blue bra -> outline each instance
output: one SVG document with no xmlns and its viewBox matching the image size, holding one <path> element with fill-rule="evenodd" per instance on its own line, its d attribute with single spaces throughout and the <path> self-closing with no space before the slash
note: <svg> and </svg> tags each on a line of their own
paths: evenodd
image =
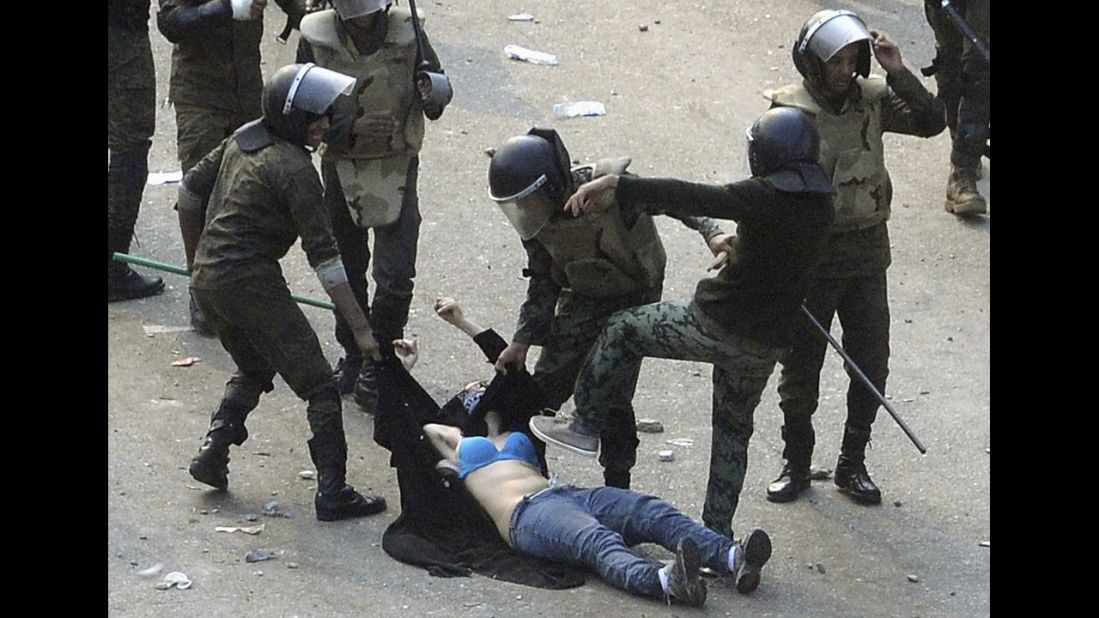
<svg viewBox="0 0 1099 618">
<path fill-rule="evenodd" d="M 495 445 L 490 439 L 479 436 L 466 437 L 461 440 L 459 448 L 459 478 L 464 478 L 472 472 L 498 461 L 515 460 L 526 462 L 536 468 L 540 468 L 540 463 L 533 445 L 529 438 L 524 433 L 514 432 L 508 436 L 502 449 L 498 450 Z"/>
</svg>

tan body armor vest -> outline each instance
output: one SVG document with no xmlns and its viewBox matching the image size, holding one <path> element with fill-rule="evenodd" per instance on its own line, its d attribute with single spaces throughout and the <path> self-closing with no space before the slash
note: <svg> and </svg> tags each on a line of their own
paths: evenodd
<svg viewBox="0 0 1099 618">
<path fill-rule="evenodd" d="M 847 101 L 841 114 L 837 115 L 822 107 L 802 84 L 790 85 L 773 92 L 772 100 L 775 105 L 795 107 L 809 114 L 815 119 L 821 142 L 820 165 L 830 177 L 837 192 L 834 202 L 836 215 L 832 231 L 848 231 L 867 228 L 889 220 L 892 194 L 892 185 L 884 163 L 884 152 L 882 138 L 882 104 L 888 89 L 885 79 L 875 76 L 866 79 L 856 78 L 859 95 L 857 99 Z"/>
<path fill-rule="evenodd" d="M 353 97 L 338 97 L 334 107 L 337 115 L 348 114 L 356 118 L 369 113 L 388 111 L 397 119 L 397 125 L 387 144 L 376 140 L 367 141 L 353 135 L 347 143 L 323 144 L 319 150 L 324 160 L 334 163 L 353 222 L 364 228 L 388 225 L 396 221 L 402 208 L 410 160 L 420 152 L 425 130 L 425 121 L 422 104 L 414 86 L 414 74 L 418 49 L 410 11 L 406 8 L 394 6 L 389 9 L 386 38 L 380 50 L 368 56 L 362 56 L 332 9 L 309 14 L 301 20 L 301 33 L 312 44 L 317 65 L 357 78 Z"/>
<path fill-rule="evenodd" d="M 620 207 L 610 194 L 603 194 L 608 205 L 578 218 L 566 217 L 550 220 L 534 238 L 546 248 L 553 260 L 552 279 L 559 285 L 576 293 L 597 298 L 617 297 L 661 286 L 663 282 L 666 254 L 654 222 L 648 214 L 642 214 L 631 229 L 623 223 Z M 611 173 L 622 174 L 630 162 L 628 158 L 601 160 L 594 166 L 574 168 L 574 173 L 595 178 Z"/>
</svg>

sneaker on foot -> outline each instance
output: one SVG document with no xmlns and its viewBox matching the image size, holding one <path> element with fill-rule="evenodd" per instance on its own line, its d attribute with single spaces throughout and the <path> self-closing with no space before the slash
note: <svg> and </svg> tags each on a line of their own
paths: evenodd
<svg viewBox="0 0 1099 618">
<path fill-rule="evenodd" d="M 561 447 L 583 456 L 594 457 L 598 454 L 599 436 L 589 434 L 581 430 L 575 420 L 566 425 L 555 422 L 555 418 L 548 416 L 532 416 L 529 422 L 529 427 L 534 435 L 544 441 Z"/>
<path fill-rule="evenodd" d="M 700 571 L 702 560 L 701 552 L 696 543 L 688 538 L 684 538 L 678 543 L 676 551 L 676 558 L 668 574 L 668 596 L 677 603 L 689 606 L 699 607 L 704 604 L 707 596 L 707 584 L 700 576 Z"/>
<path fill-rule="evenodd" d="M 737 592 L 741 594 L 748 594 L 756 590 L 760 582 L 762 568 L 769 559 L 772 551 L 771 541 L 767 533 L 761 529 L 754 529 L 742 540 L 738 542 L 738 550 L 736 558 L 736 564 L 733 575 Z"/>
</svg>

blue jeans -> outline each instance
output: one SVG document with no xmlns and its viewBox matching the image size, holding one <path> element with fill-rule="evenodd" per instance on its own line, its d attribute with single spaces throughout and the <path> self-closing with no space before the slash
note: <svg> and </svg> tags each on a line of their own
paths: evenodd
<svg viewBox="0 0 1099 618">
<path fill-rule="evenodd" d="M 567 485 L 554 487 L 523 499 L 513 512 L 510 529 L 510 540 L 513 547 L 522 552 L 550 560 L 589 567 L 609 584 L 639 595 L 662 597 L 663 592 L 657 573 L 663 565 L 633 553 L 628 547 L 645 542 L 655 543 L 673 551 L 682 538 L 691 538 L 701 548 L 704 564 L 720 572 L 728 572 L 727 558 L 734 541 L 709 529 L 683 514 L 669 503 L 656 497 L 612 487 L 582 488 Z"/>
</svg>

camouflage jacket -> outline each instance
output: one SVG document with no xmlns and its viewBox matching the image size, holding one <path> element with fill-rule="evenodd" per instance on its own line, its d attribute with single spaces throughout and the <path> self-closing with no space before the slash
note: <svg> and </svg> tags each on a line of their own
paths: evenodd
<svg viewBox="0 0 1099 618">
<path fill-rule="evenodd" d="M 643 179 L 622 176 L 617 187 L 617 198 L 627 216 L 636 213 L 683 215 L 701 215 L 737 221 L 737 240 L 729 260 L 716 276 L 701 280 L 697 286 L 692 309 L 706 330 L 717 336 L 744 338 L 770 348 L 789 347 L 794 319 L 809 288 L 813 268 L 820 254 L 828 228 L 835 219 L 831 196 L 779 192 L 765 179 L 753 178 L 723 186 L 706 185 L 667 179 Z"/>
<path fill-rule="evenodd" d="M 301 244 L 310 265 L 314 267 L 339 255 L 322 197 L 322 186 L 309 152 L 302 147 L 273 136 L 271 145 L 252 152 L 245 152 L 237 141 L 239 130 L 202 159 L 183 179 L 184 188 L 197 195 L 207 204 L 204 229 L 198 243 L 192 274 L 192 286 L 203 289 L 218 289 L 255 277 L 281 277 L 280 260 L 300 236 Z"/>
<path fill-rule="evenodd" d="M 645 297 L 648 290 L 660 290 L 663 284 L 666 255 L 660 236 L 650 216 L 636 213 L 625 218 L 613 198 L 604 197 L 611 202 L 596 215 L 590 214 L 576 219 L 563 215 L 551 220 L 534 238 L 523 242 L 528 258 L 528 265 L 523 274 L 530 278 L 526 298 L 521 308 L 514 341 L 533 345 L 544 345 L 549 337 L 559 298 L 563 292 L 595 299 L 618 299 L 630 296 Z M 596 164 L 577 167 L 572 170 L 574 184 L 578 186 L 608 173 L 624 174 L 629 158 L 602 160 Z M 722 231 L 713 219 L 683 215 L 680 220 L 708 240 Z"/>
</svg>

